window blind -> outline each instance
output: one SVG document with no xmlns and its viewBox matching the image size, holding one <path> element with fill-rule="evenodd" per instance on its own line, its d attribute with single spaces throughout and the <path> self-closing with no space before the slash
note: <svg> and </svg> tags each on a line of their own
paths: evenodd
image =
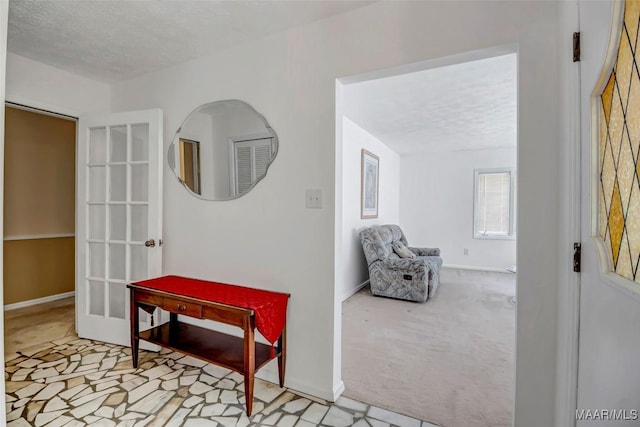
<svg viewBox="0 0 640 427">
<path fill-rule="evenodd" d="M 235 190 L 235 194 L 242 194 L 247 190 L 260 178 L 265 175 L 270 160 L 272 156 L 272 138 L 263 138 L 234 142 L 234 152 Z"/>
<path fill-rule="evenodd" d="M 508 172 L 498 172 L 494 173 L 479 173 L 477 185 L 477 200 L 476 213 L 477 217 L 476 226 L 476 235 L 481 236 L 506 236 L 510 235 L 511 213 L 511 174 Z"/>
</svg>

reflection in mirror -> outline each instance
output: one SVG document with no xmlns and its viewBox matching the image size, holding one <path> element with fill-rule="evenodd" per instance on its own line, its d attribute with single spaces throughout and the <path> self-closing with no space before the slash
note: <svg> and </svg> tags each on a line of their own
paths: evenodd
<svg viewBox="0 0 640 427">
<path fill-rule="evenodd" d="M 179 162 L 180 179 L 191 191 L 197 194 L 201 195 L 200 186 L 200 155 L 199 142 L 180 138 L 179 142 L 180 164 Z"/>
<path fill-rule="evenodd" d="M 207 200 L 227 200 L 239 197 L 250 190 L 266 175 L 268 167 L 275 157 L 278 147 L 278 139 L 276 134 L 264 118 L 249 105 L 240 100 L 226 100 L 203 105 L 191 113 L 178 131 L 168 153 L 169 164 L 182 184 L 194 194 Z"/>
</svg>

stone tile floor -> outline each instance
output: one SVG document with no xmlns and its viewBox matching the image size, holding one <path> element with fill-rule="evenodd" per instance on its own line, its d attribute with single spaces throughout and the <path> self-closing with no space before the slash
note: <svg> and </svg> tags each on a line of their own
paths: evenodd
<svg viewBox="0 0 640 427">
<path fill-rule="evenodd" d="M 434 425 L 422 421 L 342 397 L 333 403 L 295 392 L 256 378 L 253 416 L 246 417 L 244 405 L 243 378 L 237 373 L 167 350 L 156 353 L 140 351 L 140 369 L 132 369 L 130 349 L 124 347 L 79 339 L 75 336 L 66 336 L 6 356 L 5 378 L 6 384 L 6 410 L 8 426 L 142 426 L 228 427 L 269 426 L 289 427 L 326 426 L 389 427 L 393 426 L 424 427 Z"/>
</svg>

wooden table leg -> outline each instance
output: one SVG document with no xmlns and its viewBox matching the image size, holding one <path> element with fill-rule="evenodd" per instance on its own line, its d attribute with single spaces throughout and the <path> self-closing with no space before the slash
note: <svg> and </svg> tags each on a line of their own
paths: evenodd
<svg viewBox="0 0 640 427">
<path fill-rule="evenodd" d="M 139 326 L 138 305 L 135 299 L 135 293 L 134 289 L 131 289 L 130 294 L 130 328 L 131 352 L 133 367 L 136 368 L 138 367 L 139 333 Z"/>
<path fill-rule="evenodd" d="M 171 343 L 178 342 L 179 339 L 178 316 L 177 314 L 171 312 L 170 314 L 169 329 L 169 342 Z"/>
<path fill-rule="evenodd" d="M 281 335 L 278 340 L 277 346 L 277 350 L 279 354 L 278 357 L 278 363 L 279 383 L 280 387 L 284 387 L 285 374 L 286 360 L 286 325 L 282 331 Z"/>
<path fill-rule="evenodd" d="M 255 364 L 255 351 L 254 330 L 254 326 L 249 317 L 244 325 L 244 378 L 245 400 L 247 412 L 247 415 L 250 416 L 252 412 L 254 386 Z"/>
</svg>

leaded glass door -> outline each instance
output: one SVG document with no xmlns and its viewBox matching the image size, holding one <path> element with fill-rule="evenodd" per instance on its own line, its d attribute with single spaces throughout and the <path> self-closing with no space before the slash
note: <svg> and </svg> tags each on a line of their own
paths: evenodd
<svg viewBox="0 0 640 427">
<path fill-rule="evenodd" d="M 580 277 L 580 304 L 576 426 L 607 425 L 638 425 L 637 411 L 640 406 L 640 371 L 637 367 L 640 350 L 640 224 L 640 37 L 640 0 L 621 1 L 580 1 L 579 17 L 582 49 L 580 65 L 582 148 L 582 197 L 581 216 L 582 266 Z"/>
<path fill-rule="evenodd" d="M 124 345 L 129 345 L 129 294 L 126 284 L 131 282 L 161 275 L 162 150 L 162 114 L 159 109 L 80 118 L 78 151 L 77 260 L 77 286 L 76 309 L 77 332 L 80 337 Z M 150 321 L 146 313 L 140 316 L 145 321 Z"/>
</svg>

